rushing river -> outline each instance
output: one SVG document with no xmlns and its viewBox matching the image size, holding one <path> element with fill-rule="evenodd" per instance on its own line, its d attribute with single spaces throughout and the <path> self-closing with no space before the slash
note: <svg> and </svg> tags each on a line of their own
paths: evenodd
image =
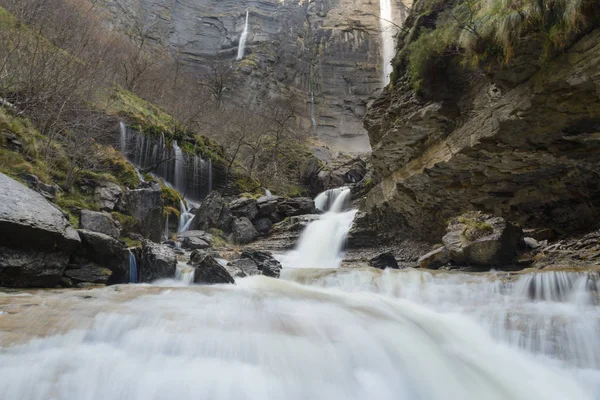
<svg viewBox="0 0 600 400">
<path fill-rule="evenodd" d="M 156 285 L 124 285 L 84 291 L 69 290 L 0 293 L 0 397 L 4 400 L 92 400 L 279 399 L 472 400 L 571 400 L 600 399 L 600 321 L 595 274 L 547 272 L 508 278 L 491 273 L 476 275 L 406 271 L 286 269 L 281 280 L 262 277 L 242 278 L 235 285 L 170 287 L 168 280 Z"/>
</svg>

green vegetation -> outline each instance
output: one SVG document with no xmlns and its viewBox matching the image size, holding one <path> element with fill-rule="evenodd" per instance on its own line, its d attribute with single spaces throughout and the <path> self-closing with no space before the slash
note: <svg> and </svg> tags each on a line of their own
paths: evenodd
<svg viewBox="0 0 600 400">
<path fill-rule="evenodd" d="M 123 237 L 122 239 L 125 243 L 128 248 L 136 247 L 140 247 L 142 246 L 142 242 L 141 241 L 132 239 L 128 237 Z"/>
<path fill-rule="evenodd" d="M 135 232 L 138 228 L 137 223 L 134 217 L 117 212 L 112 212 L 111 214 L 114 219 L 120 223 L 123 233 Z"/>
<path fill-rule="evenodd" d="M 226 236 L 222 230 L 215 228 L 211 228 L 207 231 L 212 235 L 213 235 L 213 247 L 218 248 L 227 247 L 228 243 L 226 239 Z"/>
<path fill-rule="evenodd" d="M 599 24 L 600 8 L 596 0 L 460 0 L 454 3 L 441 0 L 431 0 L 422 10 L 420 15 L 415 18 L 412 28 L 401 37 L 401 47 L 395 61 L 397 68 L 407 68 L 411 86 L 418 92 L 424 92 L 423 82 L 436 75 L 443 66 L 446 58 L 458 57 L 462 65 L 470 67 L 479 67 L 482 63 L 495 61 L 508 64 L 512 61 L 516 50 L 524 36 L 539 35 L 543 47 L 540 62 L 547 60 L 568 47 L 576 37 L 593 26 Z M 394 79 L 399 75 L 395 70 Z"/>
<path fill-rule="evenodd" d="M 97 205 L 93 196 L 83 193 L 79 189 L 74 189 L 69 192 L 63 192 L 58 194 L 55 200 L 56 204 L 61 208 L 66 211 L 71 212 L 75 212 L 84 209 L 94 210 L 96 211 L 99 209 Z"/>
<path fill-rule="evenodd" d="M 471 241 L 476 240 L 489 234 L 493 232 L 493 228 L 490 224 L 486 222 L 481 220 L 479 214 L 468 214 L 470 215 L 465 215 L 458 218 L 457 221 L 465 226 L 462 235 L 467 239 Z"/>
<path fill-rule="evenodd" d="M 169 216 L 173 216 L 177 218 L 178 219 L 179 218 L 181 214 L 179 210 L 173 207 L 169 206 L 165 206 L 164 208 L 163 206 L 163 217 L 165 218 Z"/>
<path fill-rule="evenodd" d="M 180 205 L 181 198 L 179 192 L 174 189 L 170 188 L 166 186 L 161 182 L 160 183 L 162 191 L 161 196 L 163 200 L 164 205 L 170 207 L 178 209 Z"/>
</svg>

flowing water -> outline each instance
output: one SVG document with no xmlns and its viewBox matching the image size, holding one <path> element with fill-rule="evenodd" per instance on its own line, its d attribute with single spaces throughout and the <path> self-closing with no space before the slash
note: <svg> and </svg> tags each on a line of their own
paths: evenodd
<svg viewBox="0 0 600 400">
<path fill-rule="evenodd" d="M 381 47 L 383 67 L 382 66 L 383 74 L 383 84 L 386 85 L 390 82 L 390 75 L 393 69 L 391 62 L 395 54 L 395 48 L 394 37 L 395 31 L 392 23 L 393 19 L 392 4 L 391 0 L 380 0 L 380 16 L 381 42 Z"/>
<path fill-rule="evenodd" d="M 178 233 L 180 233 L 188 231 L 195 215 L 191 211 L 191 206 L 187 205 L 183 200 L 180 200 L 180 217 L 178 225 Z"/>
<path fill-rule="evenodd" d="M 249 13 L 250 12 L 246 11 L 246 15 L 245 24 L 243 31 L 240 38 L 238 49 L 237 60 L 242 60 L 244 56 L 245 52 L 245 47 L 247 39 L 248 33 L 248 29 Z"/>
<path fill-rule="evenodd" d="M 136 258 L 132 251 L 129 250 L 129 283 L 137 283 L 138 279 L 137 274 L 138 276 L 137 263 Z"/>
</svg>

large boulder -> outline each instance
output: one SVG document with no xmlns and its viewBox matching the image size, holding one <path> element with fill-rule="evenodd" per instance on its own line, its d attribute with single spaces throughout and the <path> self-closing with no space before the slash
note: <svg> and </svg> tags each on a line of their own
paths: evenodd
<svg viewBox="0 0 600 400">
<path fill-rule="evenodd" d="M 194 283 L 214 284 L 229 283 L 235 283 L 235 281 L 226 268 L 222 265 L 211 255 L 205 252 L 198 251 L 192 253 L 188 264 L 195 268 Z"/>
<path fill-rule="evenodd" d="M 249 243 L 253 241 L 258 237 L 258 233 L 256 229 L 252 223 L 248 218 L 243 217 L 241 218 L 235 218 L 232 224 L 231 234 L 233 242 L 237 244 L 245 244 Z"/>
<path fill-rule="evenodd" d="M 272 219 L 276 219 L 280 217 L 276 214 L 278 204 L 284 199 L 278 196 L 263 196 L 258 199 L 256 203 L 258 210 L 258 215 L 264 217 L 268 217 Z"/>
<path fill-rule="evenodd" d="M 90 263 L 75 265 L 69 265 L 67 270 L 65 271 L 64 275 L 76 284 L 84 282 L 98 284 L 107 284 L 113 272 L 109 269 L 90 262 Z"/>
<path fill-rule="evenodd" d="M 313 199 L 306 197 L 296 197 L 294 198 L 286 199 L 278 203 L 277 207 L 277 211 L 287 217 L 308 214 L 315 214 L 316 212 L 315 204 Z"/>
<path fill-rule="evenodd" d="M 147 187 L 138 189 L 130 190 L 126 192 L 127 207 L 128 213 L 134 217 L 140 228 L 140 233 L 146 238 L 156 242 L 160 241 L 163 233 L 162 214 L 162 209 L 163 203 L 161 186 L 156 183 Z"/>
<path fill-rule="evenodd" d="M 280 263 L 273 256 L 271 252 L 251 250 L 246 248 L 242 253 L 241 258 L 244 259 L 249 259 L 253 261 L 256 265 L 259 271 L 261 271 L 263 275 L 276 278 L 280 277 L 280 272 L 282 267 Z"/>
<path fill-rule="evenodd" d="M 205 231 L 193 230 L 180 233 L 177 234 L 178 239 L 181 243 L 182 248 L 190 250 L 203 249 L 208 248 L 212 246 L 213 236 Z"/>
<path fill-rule="evenodd" d="M 5 175 L 0 172 L 0 286 L 21 287 L 53 287 L 59 283 L 71 254 L 80 243 L 79 236 L 59 209 L 49 202 L 40 194 Z"/>
<path fill-rule="evenodd" d="M 259 270 L 257 265 L 252 259 L 248 258 L 242 258 L 236 260 L 230 261 L 226 267 L 233 276 L 237 276 L 232 271 L 241 271 L 243 273 L 241 274 L 238 272 L 237 275 L 241 277 L 246 276 L 260 275 L 261 271 Z"/>
<path fill-rule="evenodd" d="M 492 266 L 505 265 L 513 263 L 522 244 L 523 234 L 521 229 L 502 218 L 477 212 L 469 212 L 451 220 L 448 226 L 448 232 L 443 238 L 443 243 L 449 254 L 451 260 L 457 265 L 469 265 Z"/>
<path fill-rule="evenodd" d="M 169 278 L 174 278 L 177 265 L 177 259 L 175 253 L 172 248 L 151 242 L 152 241 L 144 240 L 138 272 L 140 282 L 150 282 L 158 279 Z"/>
<path fill-rule="evenodd" d="M 257 231 L 262 235 L 264 235 L 268 234 L 273 226 L 273 223 L 271 219 L 267 217 L 261 217 L 261 218 L 254 219 L 253 224 Z"/>
<path fill-rule="evenodd" d="M 234 200 L 228 206 L 232 213 L 234 217 L 240 218 L 244 217 L 252 220 L 258 215 L 259 211 L 256 200 L 250 198 L 246 198 L 242 197 Z"/>
<path fill-rule="evenodd" d="M 417 262 L 420 268 L 436 270 L 449 263 L 450 259 L 448 252 L 446 248 L 442 246 L 420 257 Z"/>
<path fill-rule="evenodd" d="M 398 269 L 399 266 L 393 253 L 388 251 L 378 255 L 374 257 L 369 260 L 369 266 L 380 269 L 388 269 L 386 268 Z"/>
<path fill-rule="evenodd" d="M 95 188 L 94 194 L 96 202 L 99 204 L 101 210 L 112 211 L 116 209 L 123 196 L 123 192 L 120 186 L 112 182 L 105 181 Z"/>
<path fill-rule="evenodd" d="M 110 269 L 113 273 L 108 283 L 113 284 L 124 283 L 128 282 L 129 268 L 129 252 L 127 248 L 124 244 L 109 236 L 102 233 L 80 229 L 78 232 L 81 239 L 81 245 L 77 250 L 74 256 L 74 260 L 83 263 L 87 260 L 106 268 Z"/>
<path fill-rule="evenodd" d="M 101 212 L 97 212 L 89 210 L 81 210 L 79 224 L 80 229 L 103 233 L 116 239 L 120 238 L 120 230 L 116 223 L 110 214 Z"/>
<path fill-rule="evenodd" d="M 196 213 L 190 229 L 193 230 L 203 230 L 205 231 L 211 228 L 217 228 L 222 230 L 227 233 L 229 232 L 230 226 L 233 220 L 232 214 L 218 191 L 212 191 L 203 201 Z"/>
</svg>

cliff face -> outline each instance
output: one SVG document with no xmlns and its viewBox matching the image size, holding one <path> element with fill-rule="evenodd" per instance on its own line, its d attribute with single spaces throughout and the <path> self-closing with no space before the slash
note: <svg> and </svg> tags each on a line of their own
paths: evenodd
<svg viewBox="0 0 600 400">
<path fill-rule="evenodd" d="M 345 151 L 363 151 L 369 148 L 368 138 L 362 124 L 368 99 L 382 89 L 382 62 L 380 52 L 379 1 L 338 0 L 284 1 L 278 0 L 242 1 L 220 0 L 101 0 L 110 13 L 115 24 L 126 28 L 136 17 L 156 22 L 158 30 L 172 53 L 177 53 L 191 65 L 200 68 L 203 62 L 214 59 L 227 60 L 244 73 L 245 81 L 236 97 L 243 101 L 255 101 L 266 94 L 283 95 L 294 93 L 304 104 L 300 127 L 315 134 L 335 149 Z M 249 27 L 245 56 L 242 61 L 235 61 L 239 42 L 245 24 L 246 10 L 249 14 Z M 396 21 L 404 20 L 406 8 L 401 0 L 392 0 Z"/>
<path fill-rule="evenodd" d="M 464 211 L 476 209 L 498 215 L 532 228 L 550 228 L 561 234 L 596 228 L 600 222 L 600 30 L 595 29 L 578 40 L 563 54 L 546 63 L 539 63 L 540 43 L 530 37 L 527 48 L 519 49 L 513 62 L 507 65 L 496 65 L 486 71 L 466 71 L 450 61 L 436 84 L 437 91 L 427 100 L 421 100 L 409 87 L 406 76 L 402 77 L 379 98 L 368 111 L 365 121 L 373 149 L 372 160 L 377 186 L 368 193 L 363 205 L 364 214 L 357 223 L 357 230 L 379 238 L 405 234 L 431 241 L 439 241 L 448 219 Z"/>
</svg>

